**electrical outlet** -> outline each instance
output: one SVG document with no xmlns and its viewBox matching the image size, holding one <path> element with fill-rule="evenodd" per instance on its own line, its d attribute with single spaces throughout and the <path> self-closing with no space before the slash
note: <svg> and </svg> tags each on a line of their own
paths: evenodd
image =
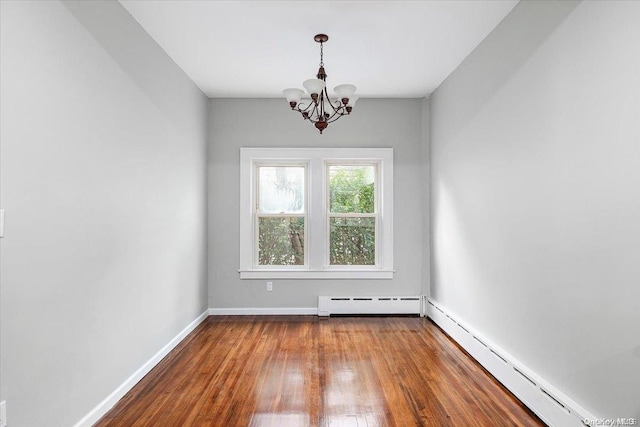
<svg viewBox="0 0 640 427">
<path fill-rule="evenodd" d="M 1 403 L 0 401 L 0 427 L 5 427 L 7 426 L 6 409 L 6 401 L 2 401 Z"/>
<path fill-rule="evenodd" d="M 273 282 L 266 282 L 266 285 L 267 291 L 272 291 L 273 289 Z"/>
</svg>

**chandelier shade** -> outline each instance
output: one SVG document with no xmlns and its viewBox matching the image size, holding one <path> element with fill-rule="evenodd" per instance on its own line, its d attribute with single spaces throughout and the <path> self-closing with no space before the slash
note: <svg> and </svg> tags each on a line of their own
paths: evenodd
<svg viewBox="0 0 640 427">
<path fill-rule="evenodd" d="M 321 93 L 326 86 L 326 82 L 322 80 L 318 79 L 309 79 L 305 81 L 304 80 L 303 84 L 309 95 L 317 95 Z"/>
<path fill-rule="evenodd" d="M 327 75 L 324 67 L 323 58 L 323 44 L 328 40 L 328 36 L 324 34 L 317 34 L 313 39 L 320 44 L 320 60 L 319 69 L 315 79 L 304 80 L 303 85 L 311 99 L 301 101 L 306 92 L 296 88 L 283 89 L 283 93 L 292 110 L 301 113 L 303 120 L 309 120 L 319 130 L 320 134 L 327 128 L 328 124 L 333 122 L 346 115 L 350 114 L 358 98 L 355 94 L 356 86 L 349 84 L 343 84 L 339 85 L 334 88 L 335 95 L 332 100 L 329 96 L 326 86 L 326 81 Z"/>
<path fill-rule="evenodd" d="M 333 89 L 339 99 L 341 100 L 346 98 L 347 100 L 353 95 L 356 90 L 356 86 L 349 84 L 344 84 L 337 86 Z"/>
<path fill-rule="evenodd" d="M 290 88 L 282 91 L 284 95 L 289 103 L 299 103 L 301 99 L 305 92 L 301 90 L 296 88 Z"/>
</svg>

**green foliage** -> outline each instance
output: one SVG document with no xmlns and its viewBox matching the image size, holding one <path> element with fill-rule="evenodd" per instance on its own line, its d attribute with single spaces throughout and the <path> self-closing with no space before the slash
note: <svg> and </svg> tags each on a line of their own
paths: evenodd
<svg viewBox="0 0 640 427">
<path fill-rule="evenodd" d="M 331 218 L 329 255 L 331 265 L 375 265 L 375 220 L 371 218 L 355 218 Z M 342 166 L 332 167 L 330 179 L 330 213 L 375 213 L 375 188 L 370 176 L 373 171 L 373 166 L 367 166 L 358 167 Z"/>
<path fill-rule="evenodd" d="M 260 217 L 258 223 L 258 245 L 259 249 L 258 260 L 259 265 L 304 265 L 304 218 L 300 217 Z"/>
<path fill-rule="evenodd" d="M 330 211 L 333 213 L 374 213 L 374 183 L 367 183 L 367 170 L 370 166 L 355 168 L 337 168 L 333 170 L 330 179 Z"/>
<path fill-rule="evenodd" d="M 375 265 L 375 218 L 331 218 L 330 235 L 330 265 Z"/>
</svg>

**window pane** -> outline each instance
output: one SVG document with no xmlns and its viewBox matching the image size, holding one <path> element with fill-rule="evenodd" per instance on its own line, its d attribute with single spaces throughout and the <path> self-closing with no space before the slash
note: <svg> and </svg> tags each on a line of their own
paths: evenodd
<svg viewBox="0 0 640 427">
<path fill-rule="evenodd" d="M 330 213 L 373 213 L 375 204 L 374 197 L 375 165 L 329 165 Z"/>
<path fill-rule="evenodd" d="M 258 265 L 304 265 L 304 217 L 262 217 L 258 219 L 258 230 L 259 234 L 258 241 L 259 248 L 258 261 Z"/>
<path fill-rule="evenodd" d="M 302 166 L 284 166 L 270 167 L 263 166 L 258 168 L 259 193 L 258 208 L 259 212 L 264 213 L 304 213 L 305 182 L 305 168 Z"/>
<path fill-rule="evenodd" d="M 330 265 L 375 265 L 375 218 L 367 217 L 362 218 L 330 218 Z"/>
</svg>

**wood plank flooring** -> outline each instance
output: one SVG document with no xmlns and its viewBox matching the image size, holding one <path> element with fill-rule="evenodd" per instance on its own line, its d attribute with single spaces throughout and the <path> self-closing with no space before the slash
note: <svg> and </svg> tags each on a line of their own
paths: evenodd
<svg viewBox="0 0 640 427">
<path fill-rule="evenodd" d="M 315 427 L 452 426 L 544 426 L 544 424 L 429 320 L 416 317 L 348 317 L 324 319 L 313 316 L 210 316 L 97 423 L 96 427 L 189 426 Z"/>
</svg>

